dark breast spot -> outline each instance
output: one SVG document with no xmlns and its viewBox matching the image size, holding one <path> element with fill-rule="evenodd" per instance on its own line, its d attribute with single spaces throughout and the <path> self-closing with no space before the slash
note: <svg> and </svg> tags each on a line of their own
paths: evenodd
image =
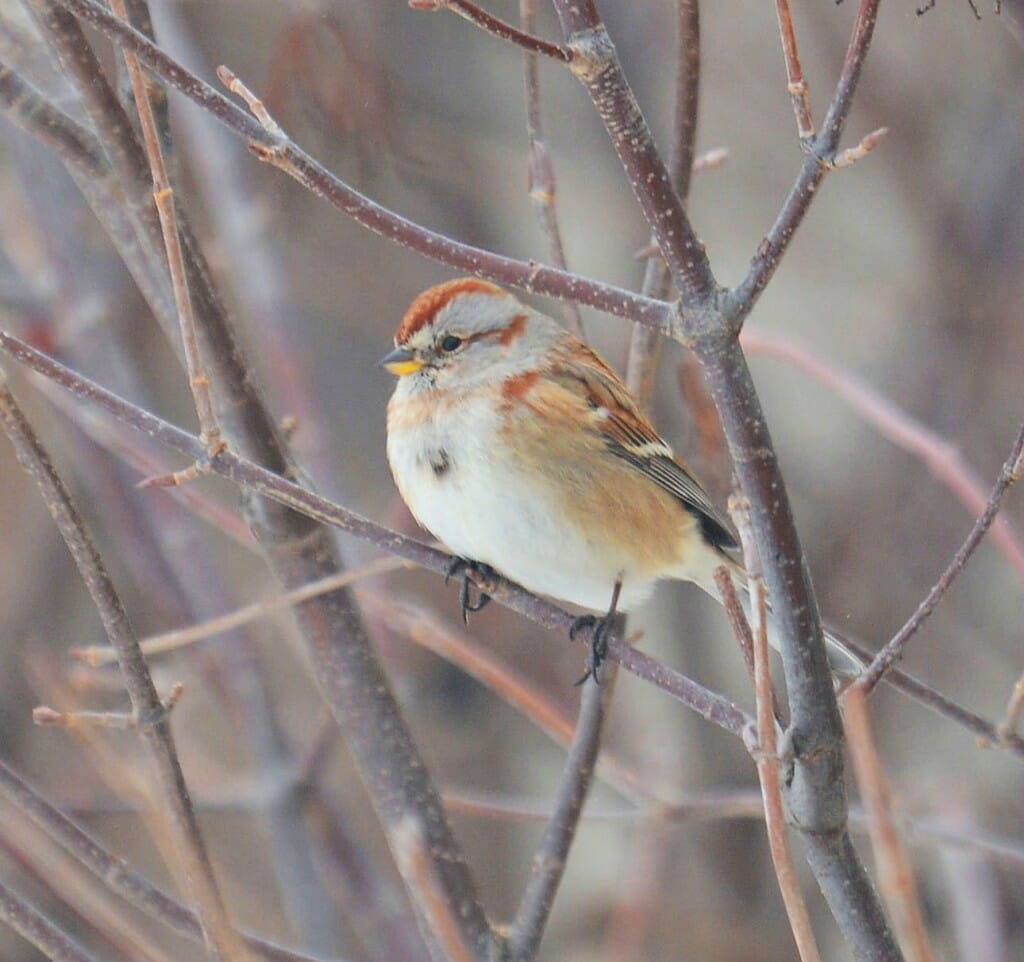
<svg viewBox="0 0 1024 962">
<path fill-rule="evenodd" d="M 447 474 L 451 467 L 451 462 L 448 454 L 443 448 L 431 453 L 429 457 L 429 464 L 436 478 L 440 478 Z"/>
</svg>

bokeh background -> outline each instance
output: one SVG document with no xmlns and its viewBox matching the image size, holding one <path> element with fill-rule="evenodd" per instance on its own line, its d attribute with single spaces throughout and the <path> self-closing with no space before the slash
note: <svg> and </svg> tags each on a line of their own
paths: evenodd
<svg viewBox="0 0 1024 962">
<path fill-rule="evenodd" d="M 848 146 L 880 125 L 890 134 L 865 161 L 831 175 L 747 327 L 761 339 L 795 341 L 821 361 L 854 374 L 946 440 L 989 487 L 1024 416 L 1024 49 L 994 10 L 947 2 L 918 17 L 912 0 L 884 4 L 848 129 Z M 522 55 L 450 14 L 413 12 L 402 2 L 151 1 L 161 42 L 208 78 L 224 62 L 253 88 L 295 140 L 360 190 L 405 216 L 464 241 L 522 258 L 549 258 L 527 195 Z M 294 419 L 293 452 L 323 494 L 410 534 L 417 531 L 392 486 L 384 455 L 384 409 L 392 384 L 376 364 L 411 297 L 452 272 L 375 236 L 245 152 L 244 146 L 172 94 L 179 193 L 203 241 L 275 414 Z M 345 748 L 333 737 L 287 616 L 153 663 L 160 684 L 186 683 L 174 720 L 184 763 L 235 917 L 264 934 L 328 957 L 394 959 L 405 900 Z M 922 462 L 885 439 L 829 387 L 752 348 L 751 357 L 824 613 L 871 647 L 882 645 L 913 611 L 968 531 L 973 517 Z M 628 807 L 614 789 L 599 783 L 578 836 L 540 958 L 716 962 L 796 958 L 760 823 L 742 817 L 608 818 Z M 0 464 L 0 753 L 143 872 L 172 884 L 134 809 L 131 782 L 146 771 L 132 734 L 34 729 L 34 704 L 123 709 L 116 678 L 69 663 L 67 649 L 104 640 L 95 614 L 40 499 L 3 442 Z M 184 425 L 195 424 L 183 375 L 103 234 L 52 156 L 0 120 L 0 322 L 65 354 L 78 368 Z M 916 836 L 912 850 L 927 919 L 941 958 L 1001 962 L 1024 957 L 1024 770 L 1018 762 L 889 690 L 870 703 L 900 815 L 978 838 L 995 834 L 1018 848 L 1001 856 Z M 88 518 L 141 636 L 273 595 L 277 587 L 254 554 L 157 493 L 132 490 L 139 471 L 123 467 L 7 362 L 3 363 Z M 695 177 L 689 209 L 722 283 L 738 283 L 801 162 L 771 3 L 705 3 L 699 151 L 728 147 L 727 162 Z M 544 810 L 559 780 L 564 751 L 482 685 L 415 644 L 379 607 L 371 619 L 380 651 L 439 784 L 454 795 L 486 796 L 499 807 Z M 543 106 L 569 265 L 579 272 L 637 289 L 648 232 L 586 92 L 562 69 L 542 64 Z M 1024 663 L 1023 575 L 988 541 L 907 652 L 906 668 L 987 717 L 998 720 Z M 632 677 L 617 683 L 605 750 L 665 800 L 706 799 L 718 817 L 757 786 L 743 746 Z M 749 707 L 750 686 L 724 616 L 693 588 L 667 584 L 631 623 L 649 652 Z M 625 68 L 660 142 L 669 145 L 675 53 L 672 2 L 601 4 Z M 452 817 L 494 919 L 513 914 L 543 822 L 457 809 Z M 583 651 L 492 605 L 468 631 L 571 717 Z M 38 877 L 63 878 L 55 854 L 0 802 L 0 877 L 24 890 L 105 958 L 134 958 L 131 940 L 103 941 L 98 907 L 68 905 Z M 724 504 L 731 478 L 721 442 L 692 415 L 707 407 L 693 363 L 674 345 L 661 358 L 655 422 Z M 841 64 L 856 4 L 795 3 L 796 30 L 816 118 L 822 115 Z M 366 591 L 407 604 L 458 632 L 456 590 L 423 573 L 403 572 L 366 580 Z M 275 814 L 288 773 L 313 756 L 314 789 L 300 807 L 309 859 L 283 852 Z M 0 51 L 60 97 L 16 0 L 1 0 Z M 587 335 L 621 370 L 630 338 L 625 322 L 585 310 Z M 807 872 L 810 910 L 827 960 L 850 958 Z M 207 579 L 208 595 L 184 608 L 164 568 L 184 559 Z M 19 938 L 0 929 L 0 955 L 13 961 L 38 957 Z M 148 928 L 166 958 L 194 958 L 195 949 Z M 234 511 L 238 496 L 223 482 L 201 480 L 201 489 Z M 1024 538 L 1024 501 L 1012 492 L 1004 516 Z M 353 565 L 376 557 L 363 544 L 345 542 Z M 557 22 L 541 3 L 539 32 L 557 38 Z M 515 19 L 517 5 L 501 0 L 493 12 Z M 158 512 L 165 534 L 146 529 Z"/>
</svg>

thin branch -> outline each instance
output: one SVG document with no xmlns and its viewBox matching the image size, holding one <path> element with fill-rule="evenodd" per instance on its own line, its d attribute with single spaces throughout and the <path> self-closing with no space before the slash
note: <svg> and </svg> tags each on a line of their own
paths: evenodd
<svg viewBox="0 0 1024 962">
<path fill-rule="evenodd" d="M 843 736 L 815 596 L 767 424 L 746 360 L 736 338 L 720 332 L 697 337 L 693 348 L 703 368 L 727 438 L 740 487 L 751 503 L 750 516 L 760 558 L 769 560 L 765 567 L 765 580 L 772 599 L 773 619 L 779 631 L 791 719 L 786 736 L 793 749 L 785 778 L 788 822 L 800 835 L 806 857 L 844 935 L 856 954 L 887 962 L 901 959 L 899 949 L 889 930 L 873 887 L 848 835 L 843 756 Z"/>
<path fill-rule="evenodd" d="M 131 905 L 193 942 L 203 942 L 203 930 L 196 915 L 129 868 L 126 863 L 108 851 L 46 800 L 4 763 L 0 761 L 0 794 L 30 820 L 76 862 L 92 874 L 105 886 Z M 311 957 L 286 950 L 254 936 L 247 935 L 244 940 L 253 952 L 269 962 L 319 962 Z"/>
<path fill-rule="evenodd" d="M 215 455 L 225 443 L 215 415 L 209 380 L 202 358 L 178 225 L 173 192 L 162 153 L 157 123 L 144 76 L 137 57 L 126 50 L 124 54 L 143 136 L 143 141 L 153 180 L 152 192 L 160 223 L 178 316 L 189 384 L 191 390 L 200 427 L 200 436 L 204 441 L 208 457 Z M 112 11 L 121 18 L 128 19 L 124 0 L 110 0 Z"/>
<path fill-rule="evenodd" d="M 1024 673 L 1017 679 L 1008 702 L 1004 720 L 999 724 L 997 731 L 1002 741 L 1006 741 L 1016 736 L 1017 725 L 1024 710 Z"/>
<path fill-rule="evenodd" d="M 88 589 L 112 645 L 116 650 L 135 718 L 157 773 L 166 824 L 172 838 L 193 898 L 197 903 L 206 934 L 220 958 L 244 960 L 248 952 L 229 923 L 181 770 L 167 717 L 118 595 L 66 489 L 6 385 L 4 375 L 0 371 L 0 420 L 28 474 L 35 480 Z"/>
<path fill-rule="evenodd" d="M 544 139 L 540 92 L 539 63 L 537 54 L 527 51 L 524 56 L 524 76 L 527 112 L 529 195 L 542 230 L 547 238 L 551 259 L 556 267 L 566 271 L 567 264 L 556 205 L 557 188 L 553 162 Z M 566 301 L 562 307 L 571 330 L 582 339 L 586 339 L 579 307 L 574 301 Z M 520 16 L 523 30 L 528 33 L 534 32 L 536 17 L 536 0 L 520 0 Z"/>
<path fill-rule="evenodd" d="M 556 796 L 554 810 L 533 859 L 530 875 L 508 935 L 510 958 L 516 962 L 525 962 L 535 957 L 565 870 L 568 855 L 592 780 L 605 716 L 605 701 L 614 687 L 615 677 L 609 672 L 600 683 L 593 674 L 584 683 L 575 735 L 565 762 L 564 773 Z"/>
<path fill-rule="evenodd" d="M 817 357 L 810 349 L 791 338 L 746 331 L 741 341 L 748 352 L 785 360 L 827 387 L 848 404 L 887 439 L 923 462 L 937 479 L 943 483 L 975 517 L 984 511 L 988 497 L 988 491 L 981 477 L 964 460 L 958 448 L 947 439 L 911 416 L 855 374 Z M 1007 560 L 1024 581 L 1024 546 L 1005 517 L 996 517 L 990 535 Z"/>
<path fill-rule="evenodd" d="M 526 291 L 571 300 L 663 330 L 667 329 L 669 305 L 609 285 L 534 262 L 524 262 L 461 243 L 417 225 L 361 195 L 306 154 L 289 139 L 277 139 L 241 108 L 172 59 L 129 25 L 92 0 L 59 0 L 63 5 L 138 56 L 147 69 L 200 105 L 218 120 L 259 148 L 261 160 L 273 161 L 302 184 L 368 229 L 437 261 Z"/>
<path fill-rule="evenodd" d="M 840 77 L 819 132 L 807 142 L 807 154 L 797 178 L 774 223 L 759 247 L 743 280 L 724 298 L 723 308 L 734 329 L 740 329 L 764 288 L 774 274 L 796 231 L 817 194 L 821 183 L 834 160 L 874 31 L 880 0 L 861 0 Z"/>
<path fill-rule="evenodd" d="M 798 136 L 801 142 L 808 140 L 814 134 L 814 129 L 807 85 L 805 81 L 797 47 L 795 32 L 788 0 L 776 0 L 776 10 L 785 62 L 789 92 L 797 122 Z"/>
<path fill-rule="evenodd" d="M 901 842 L 893 820 L 890 792 L 871 730 L 866 694 L 856 685 L 844 697 L 844 718 L 857 781 L 868 817 L 868 829 L 879 872 L 879 883 L 910 962 L 932 962 L 933 956 L 928 939 L 909 858 Z"/>
<path fill-rule="evenodd" d="M 701 63 L 699 0 L 676 0 L 677 38 L 677 53 L 672 148 L 669 171 L 672 182 L 682 204 L 687 205 L 694 168 L 698 117 Z M 663 339 L 659 333 L 641 325 L 634 325 L 631 336 L 626 375 L 627 383 L 643 406 L 649 406 L 654 393 L 655 377 Z M 642 289 L 642 293 L 662 299 L 668 298 L 670 289 L 670 277 L 656 238 L 652 236 Z"/>
<path fill-rule="evenodd" d="M 757 549 L 749 521 L 749 504 L 744 498 L 737 498 L 731 512 L 741 539 L 750 595 L 752 648 L 754 667 L 754 682 L 757 716 L 756 742 L 750 748 L 755 762 L 763 798 L 766 828 L 772 860 L 789 921 L 802 962 L 820 962 L 821 958 L 792 858 L 787 832 L 781 769 L 776 733 L 775 696 L 771 678 L 767 631 L 767 602 Z"/>
<path fill-rule="evenodd" d="M 572 60 L 572 53 L 566 48 L 544 40 L 499 19 L 469 0 L 408 0 L 411 9 L 424 11 L 450 10 L 495 37 L 520 47 L 530 55 L 542 55 L 567 65 Z"/>
<path fill-rule="evenodd" d="M 449 569 L 453 556 L 409 538 L 405 538 L 227 450 L 212 460 L 210 470 L 311 518 L 329 524 L 441 575 Z M 80 398 L 95 403 L 120 420 L 191 459 L 201 458 L 203 449 L 199 439 L 120 398 L 5 332 L 0 331 L 0 348 Z M 627 671 L 655 685 L 707 719 L 739 737 L 750 718 L 727 699 L 716 694 L 615 637 L 609 640 L 608 657 Z M 500 577 L 488 582 L 488 592 L 499 603 L 564 636 L 577 619 L 563 609 Z M 589 645 L 591 632 L 587 628 L 576 633 L 576 642 Z"/>
<path fill-rule="evenodd" d="M 659 246 L 673 280 L 681 295 L 684 308 L 703 308 L 716 295 L 717 285 L 704 246 L 693 229 L 667 166 L 658 151 L 650 130 L 619 63 L 616 50 L 592 2 L 573 0 L 554 0 L 569 48 L 573 53 L 570 69 L 586 88 L 603 122 L 640 206 Z"/>
<path fill-rule="evenodd" d="M 50 962 L 94 962 L 94 957 L 88 953 L 55 924 L 15 892 L 0 882 L 0 918 L 40 951 Z"/>
<path fill-rule="evenodd" d="M 963 570 L 994 520 L 1010 487 L 1020 479 L 1024 444 L 1024 424 L 1022 424 L 1009 454 L 992 489 L 985 509 L 939 579 L 911 617 L 875 657 L 855 685 L 868 696 L 890 667 L 901 658 L 906 645 L 935 609 L 945 594 Z"/>
</svg>

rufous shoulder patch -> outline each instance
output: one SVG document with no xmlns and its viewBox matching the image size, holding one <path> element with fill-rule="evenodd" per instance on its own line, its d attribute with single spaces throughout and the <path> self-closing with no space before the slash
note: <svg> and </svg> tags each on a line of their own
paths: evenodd
<svg viewBox="0 0 1024 962">
<path fill-rule="evenodd" d="M 442 309 L 455 297 L 464 293 L 476 293 L 496 295 L 503 295 L 505 292 L 495 284 L 473 277 L 465 277 L 440 284 L 426 290 L 416 297 L 406 312 L 395 334 L 395 344 L 401 346 L 418 331 L 431 322 L 438 312 Z"/>
<path fill-rule="evenodd" d="M 536 371 L 528 371 L 508 377 L 503 383 L 501 391 L 503 400 L 506 405 L 513 404 L 522 400 L 540 378 L 540 373 Z"/>
</svg>

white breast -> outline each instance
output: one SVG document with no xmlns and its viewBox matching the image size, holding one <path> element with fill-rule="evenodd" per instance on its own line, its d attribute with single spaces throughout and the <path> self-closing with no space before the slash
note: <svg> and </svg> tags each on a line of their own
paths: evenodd
<svg viewBox="0 0 1024 962">
<path fill-rule="evenodd" d="M 623 558 L 613 557 L 568 521 L 555 499 L 539 488 L 526 467 L 516 462 L 500 443 L 500 416 L 491 404 L 468 402 L 441 410 L 409 427 L 395 428 L 398 419 L 390 416 L 387 449 L 390 465 L 403 498 L 418 521 L 458 556 L 488 565 L 532 591 L 595 610 L 607 610 L 616 578 L 625 575 L 619 608 L 624 610 L 646 599 L 654 582 L 629 578 L 630 572 L 622 570 Z"/>
</svg>

